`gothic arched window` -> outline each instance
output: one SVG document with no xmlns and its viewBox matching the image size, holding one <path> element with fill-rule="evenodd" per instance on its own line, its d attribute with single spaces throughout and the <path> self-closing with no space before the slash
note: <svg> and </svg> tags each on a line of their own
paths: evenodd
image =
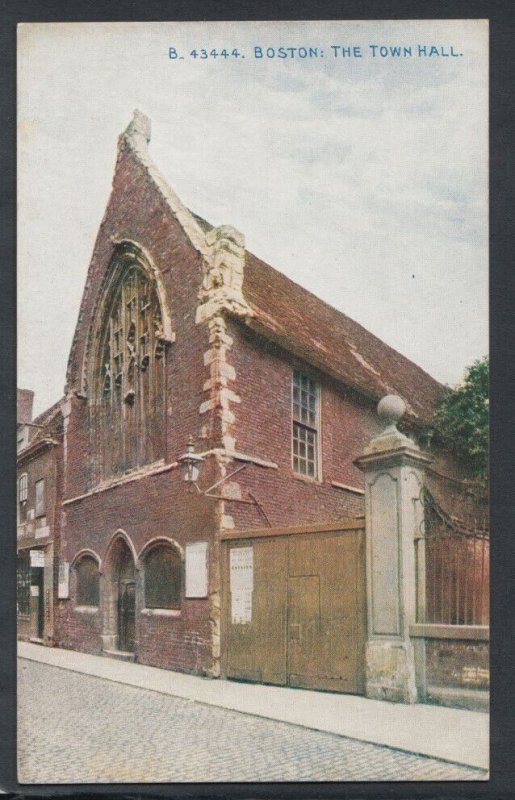
<svg viewBox="0 0 515 800">
<path fill-rule="evenodd" d="M 182 569 L 181 557 L 176 550 L 165 545 L 155 547 L 149 552 L 144 561 L 145 589 L 145 604 L 146 608 L 179 609 L 181 601 Z"/>
<path fill-rule="evenodd" d="M 75 565 L 75 569 L 77 578 L 76 599 L 77 605 L 94 606 L 99 606 L 99 573 L 97 561 L 91 556 L 86 554 L 81 557 Z"/>
<path fill-rule="evenodd" d="M 111 285 L 101 311 L 100 325 L 97 329 L 97 357 L 95 361 L 93 420 L 99 477 L 109 477 L 155 461 L 164 455 L 165 372 L 164 368 L 165 344 L 162 314 L 155 283 L 141 257 L 131 251 L 124 251 L 116 257 Z"/>
</svg>

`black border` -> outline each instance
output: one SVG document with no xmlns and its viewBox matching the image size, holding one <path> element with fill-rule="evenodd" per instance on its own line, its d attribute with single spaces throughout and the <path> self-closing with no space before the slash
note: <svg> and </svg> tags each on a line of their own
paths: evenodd
<svg viewBox="0 0 515 800">
<path fill-rule="evenodd" d="M 515 387 L 513 350 L 515 343 L 515 249 L 513 239 L 515 176 L 513 87 L 515 83 L 513 52 L 515 45 L 515 3 L 511 0 L 325 0 L 321 2 L 302 0 L 229 0 L 145 0 L 0 0 L 0 94 L 2 114 L 0 160 L 0 245 L 3 258 L 0 303 L 0 331 L 3 344 L 0 371 L 1 402 L 0 409 L 0 510 L 4 541 L 0 569 L 0 789 L 12 796 L 87 798 L 112 797 L 143 798 L 172 797 L 249 798 L 275 797 L 366 798 L 515 798 L 515 700 L 514 685 L 515 614 L 511 590 L 515 583 L 515 502 L 514 447 Z M 491 213 L 490 243 L 491 347 L 491 401 L 492 639 L 491 645 L 492 681 L 491 773 L 489 782 L 261 784 L 124 784 L 19 786 L 16 782 L 16 647 L 14 601 L 15 595 L 15 467 L 15 351 L 16 241 L 15 236 L 16 24 L 20 22 L 205 20 L 432 19 L 482 18 L 490 20 L 491 113 L 490 117 Z"/>
</svg>

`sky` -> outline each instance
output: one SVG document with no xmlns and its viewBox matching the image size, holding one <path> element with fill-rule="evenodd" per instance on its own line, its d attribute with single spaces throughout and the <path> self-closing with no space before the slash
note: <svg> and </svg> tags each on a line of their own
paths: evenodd
<svg viewBox="0 0 515 800">
<path fill-rule="evenodd" d="M 488 28 L 484 20 L 364 21 L 225 23 L 63 23 L 25 24 L 18 27 L 18 387 L 34 389 L 36 414 L 62 396 L 68 357 L 89 262 L 111 188 L 118 138 L 137 108 L 152 119 L 151 157 L 183 203 L 215 225 L 230 224 L 245 234 L 246 248 L 360 323 L 445 384 L 460 383 L 466 367 L 488 350 Z"/>
</svg>

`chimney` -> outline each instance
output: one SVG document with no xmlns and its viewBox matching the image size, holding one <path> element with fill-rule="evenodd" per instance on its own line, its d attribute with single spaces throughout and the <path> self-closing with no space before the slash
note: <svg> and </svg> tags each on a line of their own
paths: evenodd
<svg viewBox="0 0 515 800">
<path fill-rule="evenodd" d="M 33 416 L 33 408 L 34 392 L 26 389 L 17 389 L 17 423 L 22 424 L 31 423 Z"/>
</svg>

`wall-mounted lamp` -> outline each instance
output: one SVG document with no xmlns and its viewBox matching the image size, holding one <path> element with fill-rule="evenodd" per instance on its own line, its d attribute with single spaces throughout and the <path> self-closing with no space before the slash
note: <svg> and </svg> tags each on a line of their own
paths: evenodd
<svg viewBox="0 0 515 800">
<path fill-rule="evenodd" d="M 182 478 L 186 482 L 192 483 L 200 494 L 222 500 L 227 499 L 220 495 L 215 495 L 211 494 L 212 490 L 243 470 L 248 466 L 248 463 L 244 463 L 231 473 L 222 477 L 211 486 L 203 491 L 197 484 L 200 468 L 200 464 L 204 461 L 204 457 L 199 455 L 194 452 L 194 448 L 193 437 L 190 435 L 186 451 L 182 456 L 178 457 L 177 461 L 180 465 Z"/>
<path fill-rule="evenodd" d="M 199 471 L 200 463 L 204 461 L 204 458 L 194 452 L 194 446 L 193 437 L 190 435 L 187 446 L 186 451 L 181 457 L 177 458 L 181 468 L 181 474 L 184 481 L 196 483 L 199 475 Z"/>
<path fill-rule="evenodd" d="M 182 479 L 186 482 L 193 484 L 198 494 L 218 500 L 232 500 L 233 502 L 248 503 L 255 505 L 260 511 L 265 519 L 269 527 L 271 527 L 271 523 L 262 506 L 254 496 L 250 490 L 248 490 L 249 499 L 245 499 L 237 497 L 228 498 L 221 494 L 212 494 L 213 490 L 249 466 L 248 462 L 244 463 L 232 472 L 222 477 L 207 489 L 203 490 L 198 486 L 197 481 L 199 476 L 200 464 L 204 461 L 204 457 L 199 455 L 194 452 L 194 440 L 190 435 L 186 451 L 182 456 L 178 457 L 177 462 L 180 466 Z"/>
</svg>

